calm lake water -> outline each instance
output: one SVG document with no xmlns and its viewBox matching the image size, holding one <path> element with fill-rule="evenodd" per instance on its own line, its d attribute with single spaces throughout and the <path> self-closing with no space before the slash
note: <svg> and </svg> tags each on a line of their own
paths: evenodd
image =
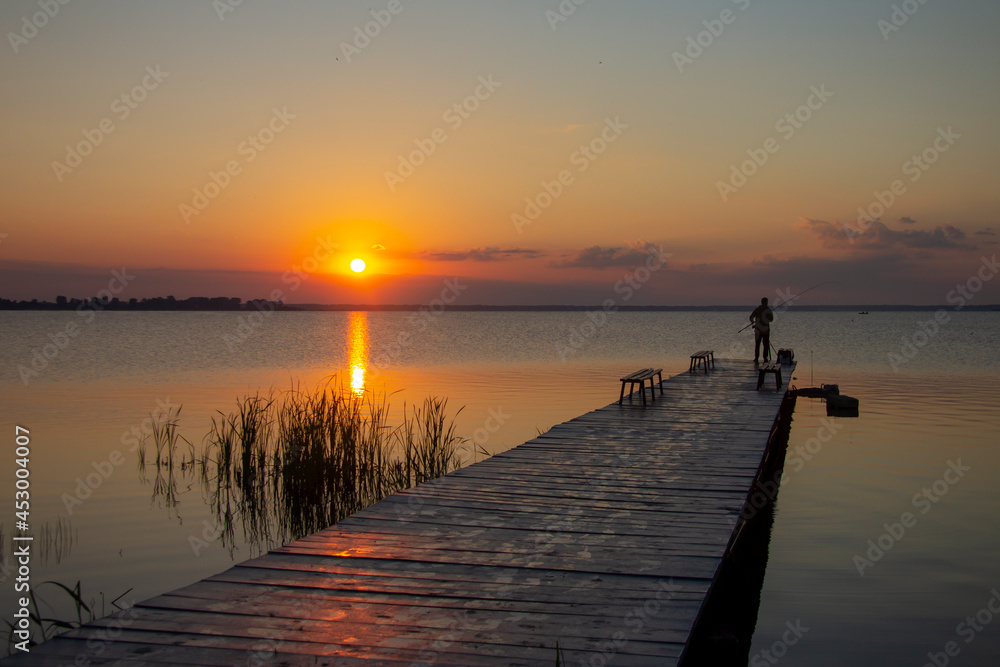
<svg viewBox="0 0 1000 667">
<path fill-rule="evenodd" d="M 711 346 L 719 357 L 752 358 L 752 338 L 742 313 L 619 313 L 596 323 L 584 313 L 446 313 L 418 320 L 409 313 L 278 313 L 241 330 L 241 316 L 233 313 L 101 313 L 89 322 L 72 312 L 4 312 L 0 321 L 3 432 L 8 439 L 0 486 L 5 565 L 0 595 L 0 619 L 11 619 L 14 595 L 10 573 L 10 536 L 13 532 L 14 426 L 27 427 L 31 434 L 32 531 L 36 536 L 33 581 L 81 582 L 84 597 L 108 611 L 113 598 L 138 601 L 214 574 L 258 553 L 260 547 L 211 539 L 207 548 L 193 548 L 214 527 L 207 499 L 194 475 L 178 475 L 172 501 L 140 476 L 130 434 L 163 405 L 182 406 L 180 431 L 200 445 L 217 410 L 230 410 L 240 395 L 298 383 L 309 387 L 333 373 L 352 386 L 389 391 L 394 424 L 403 406 L 430 396 L 447 397 L 461 434 L 491 454 L 515 446 L 553 425 L 617 399 L 619 374 L 656 363 L 670 374 L 686 371 L 690 352 Z M 932 326 L 933 313 L 802 313 L 791 310 L 775 319 L 773 343 L 796 350 L 798 386 L 832 382 L 861 401 L 860 418 L 827 420 L 823 401 L 800 399 L 795 411 L 783 486 L 778 499 L 751 665 L 923 665 L 953 642 L 949 665 L 1000 665 L 1000 613 L 1000 597 L 1000 449 L 1000 389 L 1000 313 L 947 312 L 947 321 Z M 18 366 L 30 367 L 35 350 L 53 357 L 24 384 Z M 67 503 L 83 479 L 101 480 L 83 501 Z M 66 603 L 57 589 L 43 586 L 38 592 L 59 608 Z M 68 322 L 80 325 L 76 336 L 60 338 Z M 504 422 L 493 433 L 485 429 L 491 414 Z M 801 638 L 790 644 L 789 624 L 800 629 Z"/>
</svg>

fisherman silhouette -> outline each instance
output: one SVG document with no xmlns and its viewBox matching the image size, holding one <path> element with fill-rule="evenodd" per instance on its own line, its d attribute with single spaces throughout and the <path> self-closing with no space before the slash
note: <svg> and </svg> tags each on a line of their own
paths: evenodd
<svg viewBox="0 0 1000 667">
<path fill-rule="evenodd" d="M 766 297 L 761 299 L 761 305 L 756 308 L 749 317 L 750 322 L 752 323 L 755 335 L 755 350 L 754 363 L 758 363 L 760 355 L 760 350 L 762 341 L 764 346 L 763 357 L 765 363 L 770 360 L 770 325 L 774 317 L 773 312 L 768 306 L 768 300 Z"/>
</svg>

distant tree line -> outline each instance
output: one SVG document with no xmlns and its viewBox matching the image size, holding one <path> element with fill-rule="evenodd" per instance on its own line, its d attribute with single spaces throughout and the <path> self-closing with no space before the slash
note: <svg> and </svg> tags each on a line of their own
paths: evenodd
<svg viewBox="0 0 1000 667">
<path fill-rule="evenodd" d="M 235 297 L 192 297 L 185 299 L 177 299 L 173 296 L 122 300 L 116 297 L 110 299 L 93 297 L 88 299 L 70 298 L 60 295 L 54 301 L 0 299 L 0 310 L 77 310 L 82 309 L 122 311 L 226 311 L 257 310 L 298 310 L 297 308 L 285 305 L 283 301 L 270 301 L 263 299 L 255 299 L 244 302 Z"/>
<path fill-rule="evenodd" d="M 220 297 L 195 297 L 179 300 L 172 296 L 140 299 L 99 298 L 81 299 L 57 296 L 55 302 L 32 300 L 20 300 L 0 299 L 0 310 L 86 310 L 103 311 L 107 310 L 128 311 L 248 311 L 418 311 L 426 309 L 427 305 L 327 304 L 306 304 L 288 305 L 281 301 L 254 299 L 242 302 L 240 298 Z M 857 312 L 862 310 L 873 312 L 919 312 L 940 310 L 941 306 L 925 305 L 831 305 L 825 306 L 797 305 L 791 310 L 803 312 Z M 466 312 L 482 311 L 491 312 L 519 311 L 532 312 L 589 311 L 601 306 L 565 305 L 473 305 L 448 305 L 449 311 Z M 746 305 L 680 306 L 654 305 L 650 306 L 624 305 L 618 309 L 623 312 L 742 312 L 748 309 Z M 1000 312 L 1000 304 L 967 305 L 962 310 L 981 312 Z"/>
</svg>

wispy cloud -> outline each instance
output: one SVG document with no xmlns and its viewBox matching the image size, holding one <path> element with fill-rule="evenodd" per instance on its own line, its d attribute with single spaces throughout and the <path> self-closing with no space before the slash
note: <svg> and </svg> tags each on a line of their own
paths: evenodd
<svg viewBox="0 0 1000 667">
<path fill-rule="evenodd" d="M 918 223 L 914 218 L 907 216 L 901 216 L 897 221 L 898 223 L 903 224 L 910 225 Z"/>
<path fill-rule="evenodd" d="M 880 221 L 874 221 L 862 235 L 853 235 L 853 242 L 840 224 L 821 220 L 803 218 L 796 224 L 797 228 L 805 231 L 820 239 L 824 247 L 832 249 L 889 250 L 965 249 L 973 249 L 975 245 L 966 241 L 966 233 L 957 227 L 947 223 L 928 230 L 892 230 Z"/>
<path fill-rule="evenodd" d="M 990 227 L 974 232 L 975 236 L 981 237 L 981 241 L 977 242 L 981 245 L 990 247 L 998 245 L 998 241 L 995 240 L 998 235 L 996 231 Z"/>
<path fill-rule="evenodd" d="M 505 261 L 516 259 L 532 259 L 540 257 L 545 254 L 538 250 L 513 247 L 509 248 L 489 247 L 485 248 L 474 248 L 467 250 L 430 252 L 430 251 L 419 253 L 420 257 L 427 260 L 444 262 L 459 261 L 473 261 L 482 262 Z"/>
<path fill-rule="evenodd" d="M 563 259 L 552 261 L 551 266 L 555 268 L 583 268 L 600 269 L 614 267 L 634 267 L 645 261 L 650 252 L 649 248 L 656 246 L 643 240 L 639 240 L 622 246 L 613 247 L 591 246 L 570 254 Z"/>
</svg>

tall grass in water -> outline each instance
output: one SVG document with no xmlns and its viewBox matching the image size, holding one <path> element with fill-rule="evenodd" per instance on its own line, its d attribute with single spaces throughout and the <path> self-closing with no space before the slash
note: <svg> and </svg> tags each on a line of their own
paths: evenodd
<svg viewBox="0 0 1000 667">
<path fill-rule="evenodd" d="M 455 425 L 453 420 L 445 428 L 447 399 L 427 398 L 422 408 L 415 408 L 408 414 L 404 405 L 404 416 L 398 439 L 401 448 L 406 487 L 440 477 L 460 466 L 459 446 L 463 440 L 455 435 Z M 456 414 L 461 413 L 461 407 Z"/>
<path fill-rule="evenodd" d="M 214 418 L 201 463 L 201 476 L 225 543 L 233 547 L 236 523 L 240 524 L 247 542 L 260 548 L 298 538 L 335 523 L 397 491 L 457 469 L 461 463 L 459 449 L 464 440 L 456 435 L 454 421 L 447 416 L 447 400 L 428 398 L 421 408 L 404 409 L 403 425 L 393 428 L 388 425 L 389 408 L 385 394 L 359 393 L 331 379 L 310 391 L 296 386 L 287 392 L 250 395 L 237 401 L 236 411 Z"/>
<path fill-rule="evenodd" d="M 166 415 L 155 417 L 151 415 L 152 426 L 151 433 L 143 437 L 138 453 L 138 461 L 141 482 L 146 483 L 150 482 L 146 476 L 148 468 L 153 468 L 155 472 L 153 483 L 153 499 L 160 499 L 168 509 L 173 510 L 179 505 L 177 477 L 192 473 L 198 461 L 194 445 L 178 433 L 181 408 L 171 408 Z M 151 440 L 152 453 L 146 452 Z"/>
</svg>

